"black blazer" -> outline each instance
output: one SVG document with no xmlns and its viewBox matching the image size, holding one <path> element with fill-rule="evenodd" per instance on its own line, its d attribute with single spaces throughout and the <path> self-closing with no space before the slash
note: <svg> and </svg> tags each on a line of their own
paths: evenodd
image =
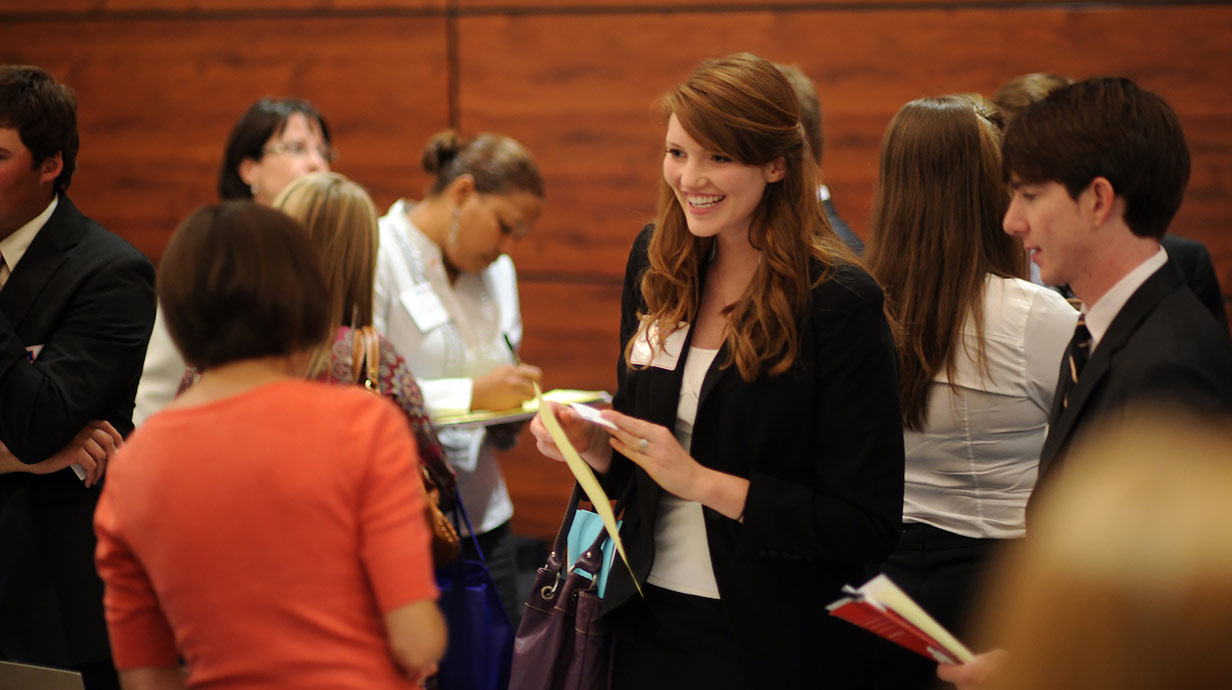
<svg viewBox="0 0 1232 690">
<path fill-rule="evenodd" d="M 705 466 L 751 479 L 743 524 L 705 508 L 707 538 L 723 609 L 749 655 L 750 673 L 769 687 L 811 687 L 821 677 L 830 689 L 853 684 L 852 645 L 867 633 L 827 615 L 826 605 L 840 596 L 842 584 L 860 584 L 866 576 L 865 565 L 882 561 L 896 545 L 903 499 L 904 456 L 894 343 L 883 314 L 881 290 L 867 274 L 853 266 L 841 265 L 833 277 L 812 290 L 809 308 L 799 324 L 800 349 L 793 367 L 785 373 L 745 382 L 734 368 L 720 368 L 728 352 L 724 346 L 705 376 L 693 430 L 691 455 Z M 692 334 L 691 329 L 675 369 L 618 367 L 619 385 L 613 407 L 623 412 L 673 429 L 684 367 Z M 617 454 L 607 477 L 609 491 L 618 491 L 631 472 L 635 483 L 621 532 L 639 582 L 644 583 L 653 562 L 656 507 L 662 491 L 647 474 Z M 621 348 L 636 331 L 643 306 L 640 289 L 650 231 L 643 230 L 630 255 L 623 287 Z M 613 567 L 604 604 L 619 627 L 621 605 L 637 596 L 626 568 Z"/>
<path fill-rule="evenodd" d="M 1041 453 L 1039 477 L 1031 502 L 1057 475 L 1072 441 L 1090 427 L 1091 422 L 1132 404 L 1172 405 L 1203 413 L 1232 414 L 1232 341 L 1190 290 L 1177 267 L 1169 262 L 1151 275 L 1123 306 L 1094 350 L 1069 396 L 1070 404 L 1063 411 L 1060 376 L 1069 377 L 1066 361 L 1062 361 L 1057 390 L 1050 416 L 1048 433 Z"/>
<path fill-rule="evenodd" d="M 123 435 L 131 431 L 134 397 L 155 312 L 154 271 L 147 257 L 79 212 L 64 194 L 0 292 L 0 440 L 24 462 L 37 462 L 57 452 L 92 418 L 108 419 Z M 101 604 L 102 586 L 93 566 L 94 535 L 91 521 L 100 488 L 85 489 L 70 469 L 46 476 L 15 473 L 0 476 L 0 651 L 25 661 L 67 665 L 102 660 L 109 657 Z M 27 361 L 27 346 L 43 346 L 33 365 Z"/>
<path fill-rule="evenodd" d="M 1170 261 L 1179 268 L 1186 282 L 1202 304 L 1211 312 L 1224 331 L 1228 330 L 1227 314 L 1223 296 L 1208 249 L 1201 242 L 1174 235 L 1165 235 L 1160 242 L 1166 251 Z"/>
</svg>

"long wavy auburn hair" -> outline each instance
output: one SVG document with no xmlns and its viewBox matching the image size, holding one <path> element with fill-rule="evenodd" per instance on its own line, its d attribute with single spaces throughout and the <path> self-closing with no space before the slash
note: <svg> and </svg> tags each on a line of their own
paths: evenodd
<svg viewBox="0 0 1232 690">
<path fill-rule="evenodd" d="M 752 381 L 765 370 L 774 376 L 785 372 L 793 365 L 799 349 L 797 324 L 808 303 L 810 288 L 829 278 L 836 260 L 858 261 L 835 236 L 817 196 L 819 173 L 807 144 L 794 89 L 773 63 L 746 52 L 702 62 L 689 78 L 661 99 L 664 121 L 675 115 L 688 134 L 705 148 L 744 165 L 761 166 L 782 157 L 787 174 L 780 181 L 768 184 L 749 226 L 749 242 L 761 255 L 756 272 L 744 294 L 721 312 L 726 322 L 724 340 L 729 352 L 721 367 L 735 365 L 744 381 Z M 701 297 L 703 268 L 714 248 L 714 238 L 698 238 L 689 232 L 684 212 L 672 188 L 662 180 L 656 224 L 648 247 L 649 265 L 639 284 L 648 311 L 643 316 L 657 327 L 659 348 L 682 322 L 692 323 L 697 317 Z M 623 356 L 631 368 L 630 355 L 634 339 L 630 339 Z M 821 270 L 810 276 L 810 262 L 820 264 Z"/>
<path fill-rule="evenodd" d="M 953 380 L 964 326 L 969 318 L 976 336 L 976 352 L 970 353 L 982 375 L 991 378 L 985 351 L 983 298 L 986 276 L 1025 277 L 1028 259 L 1019 242 L 1001 230 L 1010 197 L 1001 172 L 1001 119 L 996 107 L 977 94 L 957 94 L 915 100 L 902 107 L 892 120 L 882 140 L 880 168 L 865 259 L 883 287 L 892 316 L 899 326 L 900 392 L 905 427 L 919 431 L 926 422 L 930 384 L 941 369 Z"/>
</svg>

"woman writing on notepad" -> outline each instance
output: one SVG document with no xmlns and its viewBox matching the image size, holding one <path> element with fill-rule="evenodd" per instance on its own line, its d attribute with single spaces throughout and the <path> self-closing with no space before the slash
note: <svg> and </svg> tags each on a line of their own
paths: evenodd
<svg viewBox="0 0 1232 690">
<path fill-rule="evenodd" d="M 540 379 L 540 369 L 518 363 L 510 348 L 520 344 L 522 329 L 514 266 L 507 253 L 528 233 L 540 214 L 544 195 L 543 180 L 529 152 L 509 136 L 487 133 L 466 139 L 450 129 L 433 136 L 423 150 L 422 168 L 433 178 L 422 201 L 398 200 L 380 221 L 380 241 L 373 323 L 394 345 L 418 378 L 431 415 L 514 407 L 533 397 L 533 383 Z M 458 489 L 504 604 L 516 627 L 521 607 L 515 581 L 516 565 L 510 521 L 513 508 L 493 450 L 511 445 L 518 427 L 458 429 L 441 427 L 438 434 L 458 478 Z M 465 550 L 474 550 L 469 540 L 463 540 Z"/>
<path fill-rule="evenodd" d="M 658 220 L 639 234 L 630 253 L 623 292 L 618 390 L 611 410 L 601 414 L 618 428 L 609 430 L 559 406 L 552 406 L 571 441 L 615 496 L 631 477 L 634 484 L 621 533 L 644 599 L 623 564 L 612 567 L 604 599 L 605 616 L 615 633 L 614 688 L 857 687 L 854 647 L 865 632 L 827 615 L 826 605 L 840 596 L 841 585 L 865 580 L 864 564 L 881 560 L 893 547 L 900 519 L 903 461 L 894 347 L 879 288 L 832 231 L 816 196 L 818 170 L 808 150 L 793 88 L 772 63 L 751 54 L 707 61 L 663 99 L 666 130 Z M 530 426 L 543 452 L 559 459 L 560 453 L 538 418 Z"/>
</svg>

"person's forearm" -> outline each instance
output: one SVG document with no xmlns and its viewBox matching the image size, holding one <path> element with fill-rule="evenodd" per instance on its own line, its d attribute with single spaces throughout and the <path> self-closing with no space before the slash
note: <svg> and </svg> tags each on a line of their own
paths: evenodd
<svg viewBox="0 0 1232 690">
<path fill-rule="evenodd" d="M 4 474 L 16 472 L 30 472 L 30 466 L 20 460 L 2 443 L 0 443 L 0 474 Z"/>
<path fill-rule="evenodd" d="M 119 677 L 123 690 L 182 690 L 186 688 L 183 673 L 178 667 L 170 666 L 166 667 L 151 667 L 119 671 Z"/>
<path fill-rule="evenodd" d="M 700 498 L 699 502 L 733 520 L 743 520 L 750 484 L 748 479 L 706 468 L 699 481 L 698 491 Z"/>
</svg>

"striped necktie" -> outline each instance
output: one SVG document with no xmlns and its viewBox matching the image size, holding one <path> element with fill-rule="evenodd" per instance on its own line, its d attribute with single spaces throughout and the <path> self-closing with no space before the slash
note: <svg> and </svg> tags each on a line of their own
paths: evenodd
<svg viewBox="0 0 1232 690">
<path fill-rule="evenodd" d="M 1085 323 L 1085 314 L 1080 313 L 1073 336 L 1067 350 L 1067 359 L 1069 379 L 1064 387 L 1063 410 L 1068 406 L 1068 395 L 1078 381 L 1080 374 L 1088 359 L 1091 347 L 1091 335 Z"/>
</svg>

